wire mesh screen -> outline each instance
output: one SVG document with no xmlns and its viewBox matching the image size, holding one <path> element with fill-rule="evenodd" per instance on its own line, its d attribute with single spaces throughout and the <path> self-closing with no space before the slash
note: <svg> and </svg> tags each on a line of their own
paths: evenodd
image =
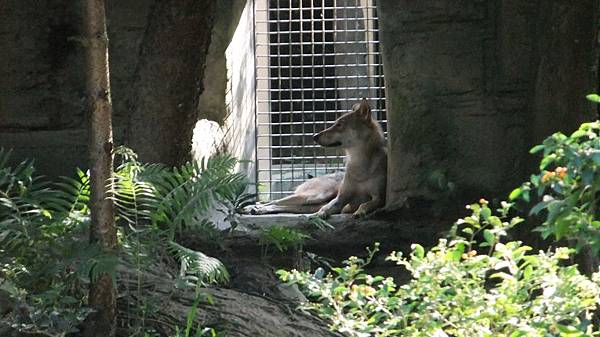
<svg viewBox="0 0 600 337">
<path fill-rule="evenodd" d="M 312 136 L 330 125 L 341 115 L 349 111 L 352 105 L 364 97 L 369 100 L 375 117 L 386 127 L 384 80 L 378 37 L 378 27 L 375 0 L 255 0 L 256 35 L 255 40 L 257 87 L 257 176 L 259 199 L 263 201 L 275 199 L 291 194 L 295 187 L 310 178 L 343 169 L 343 151 L 321 147 L 314 143 Z"/>
</svg>

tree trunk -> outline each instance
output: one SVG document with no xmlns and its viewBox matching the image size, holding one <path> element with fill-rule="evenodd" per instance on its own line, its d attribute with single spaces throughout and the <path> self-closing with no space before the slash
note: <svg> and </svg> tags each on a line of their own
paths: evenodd
<svg viewBox="0 0 600 337">
<path fill-rule="evenodd" d="M 160 0 L 155 3 L 149 18 L 148 25 L 141 48 L 139 63 L 137 67 L 133 85 L 135 93 L 129 102 L 130 106 L 129 123 L 126 137 L 127 145 L 137 152 L 141 160 L 147 162 L 160 162 L 169 165 L 176 165 L 190 158 L 193 128 L 197 120 L 198 99 L 203 90 L 204 68 L 215 14 L 216 0 Z"/>
<path fill-rule="evenodd" d="M 113 169 L 112 158 L 112 108 L 110 94 L 108 55 L 108 40 L 106 28 L 105 5 L 105 0 L 85 0 L 85 18 L 87 74 L 87 97 L 89 105 L 90 137 L 89 149 L 90 153 L 90 174 L 91 192 L 90 205 L 92 225 L 90 235 L 91 242 L 98 242 L 108 254 L 115 253 L 117 244 L 113 202 L 107 198 L 108 192 L 107 183 L 112 174 Z M 116 326 L 116 289 L 111 277 L 107 272 L 92 281 L 89 297 L 89 305 L 96 311 L 88 317 L 85 336 L 109 337 L 115 336 Z"/>
</svg>

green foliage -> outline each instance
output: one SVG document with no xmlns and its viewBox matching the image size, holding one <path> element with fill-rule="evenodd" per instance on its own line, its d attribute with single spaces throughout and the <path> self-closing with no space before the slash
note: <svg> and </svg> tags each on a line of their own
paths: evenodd
<svg viewBox="0 0 600 337">
<path fill-rule="evenodd" d="M 600 103 L 600 96 L 596 94 L 590 94 L 586 96 L 586 100 L 587 99 L 592 102 L 596 103 Z"/>
<path fill-rule="evenodd" d="M 169 168 L 156 164 L 142 164 L 137 161 L 137 155 L 127 148 L 119 147 L 115 153 L 124 158 L 123 163 L 119 166 L 111 184 L 115 202 L 119 216 L 131 226 L 136 226 L 143 222 L 167 226 L 170 239 L 174 239 L 176 233 L 182 233 L 183 229 L 196 228 L 200 222 L 200 228 L 207 228 L 211 225 L 203 218 L 215 203 L 224 203 L 231 208 L 242 207 L 247 203 L 251 195 L 243 193 L 248 184 L 247 179 L 242 173 L 233 173 L 233 169 L 238 162 L 235 158 L 229 155 L 219 155 L 200 162 L 187 162 L 179 167 Z"/>
<path fill-rule="evenodd" d="M 263 256 L 266 256 L 269 247 L 275 247 L 280 252 L 284 252 L 291 248 L 298 249 L 302 246 L 304 242 L 309 236 L 302 231 L 297 229 L 280 226 L 273 226 L 261 230 L 259 237 L 259 245 L 263 247 Z"/>
<path fill-rule="evenodd" d="M 161 165 L 139 163 L 135 152 L 121 147 L 115 152 L 121 161 L 109 184 L 117 213 L 119 241 L 122 249 L 119 258 L 103 254 L 99 246 L 89 243 L 89 177 L 79 169 L 76 179 L 62 177 L 58 183 L 51 183 L 36 175 L 32 161 L 25 161 L 14 167 L 8 166 L 9 152 L 0 149 L 0 293 L 10 296 L 13 308 L 2 320 L 21 332 L 51 336 L 63 336 L 78 331 L 78 327 L 91 311 L 86 306 L 88 284 L 100 273 L 110 273 L 114 278 L 118 263 L 141 272 L 148 266 L 173 257 L 181 263 L 177 285 L 194 286 L 211 282 L 227 282 L 228 274 L 221 261 L 176 243 L 176 235 L 189 229 L 216 236 L 217 229 L 205 216 L 213 204 L 221 202 L 234 208 L 248 200 L 243 191 L 247 184 L 244 176 L 231 172 L 237 161 L 229 155 L 218 156 L 199 163 L 187 163 L 177 168 L 168 168 Z M 145 332 L 144 321 L 151 312 L 138 281 L 139 302 L 134 310 L 139 310 L 138 321 L 130 327 L 133 335 Z"/>
<path fill-rule="evenodd" d="M 90 277 L 106 272 L 114 274 L 115 258 L 103 255 L 99 247 L 88 242 L 87 233 L 89 226 L 89 211 L 86 204 L 89 199 L 89 185 L 87 176 L 78 170 L 79 179 L 63 178 L 60 183 L 52 184 L 35 175 L 32 161 L 24 161 L 13 168 L 7 165 L 10 153 L 0 149 L 0 286 L 6 290 L 18 309 L 11 312 L 4 319 L 20 331 L 51 336 L 62 336 L 67 333 L 78 331 L 77 327 L 91 311 L 84 304 Z"/>
<path fill-rule="evenodd" d="M 282 253 L 292 249 L 296 251 L 300 251 L 306 240 L 312 237 L 307 234 L 301 229 L 292 228 L 276 225 L 262 229 L 259 234 L 259 244 L 262 248 L 262 256 L 267 257 L 270 247 L 275 247 L 278 252 Z M 311 216 L 306 219 L 306 224 L 321 231 L 329 230 L 334 228 L 331 224 L 319 217 L 315 216 Z"/>
<path fill-rule="evenodd" d="M 544 140 L 543 144 L 538 145 L 531 149 L 531 153 L 544 153 L 539 166 L 540 172 L 531 176 L 530 180 L 512 192 L 509 197 L 512 201 L 519 199 L 528 202 L 533 198 L 537 202 L 531 210 L 531 214 L 544 216 L 545 221 L 538 229 L 544 238 L 552 236 L 558 240 L 564 238 L 575 240 L 578 248 L 587 245 L 591 246 L 593 252 L 597 255 L 600 251 L 600 200 L 600 120 L 592 123 L 585 123 L 576 131 L 569 136 L 560 133 L 556 133 Z"/>
<path fill-rule="evenodd" d="M 350 257 L 341 268 L 333 268 L 329 275 L 319 268 L 313 273 L 279 271 L 280 276 L 284 281 L 298 284 L 309 299 L 304 308 L 328 320 L 332 329 L 353 337 L 382 336 L 452 336 L 461 337 L 484 336 L 494 337 L 543 336 L 590 336 L 599 334 L 592 331 L 591 317 L 600 298 L 600 274 L 594 274 L 591 279 L 579 273 L 575 265 L 564 265 L 571 253 L 571 249 L 563 248 L 532 254 L 531 248 L 517 241 L 506 241 L 506 231 L 523 220 L 508 217 L 510 204 L 504 203 L 498 214 L 494 215 L 484 199 L 478 204 L 470 205 L 471 215 L 457 222 L 448 237 L 429 250 L 417 244 L 413 245 L 411 254 L 406 257 L 401 253 L 392 253 L 388 258 L 409 271 L 412 277 L 405 285 L 397 285 L 392 278 L 365 274 L 364 269 L 378 249 L 370 250 L 367 258 Z M 488 251 L 486 256 L 476 250 Z"/>
<path fill-rule="evenodd" d="M 120 147 L 116 151 L 117 159 L 121 161 L 110 184 L 116 207 L 119 222 L 125 225 L 120 233 L 122 240 L 123 250 L 127 253 L 122 256 L 123 263 L 141 272 L 149 265 L 158 264 L 161 256 L 174 257 L 180 265 L 175 284 L 178 288 L 195 287 L 209 283 L 224 283 L 228 281 L 229 275 L 224 265 L 217 259 L 177 243 L 177 238 L 189 232 L 206 237 L 211 240 L 217 240 L 221 234 L 207 216 L 216 203 L 224 204 L 228 213 L 242 199 L 247 183 L 245 176 L 232 172 L 238 160 L 228 155 L 216 156 L 200 163 L 189 162 L 175 168 L 170 168 L 157 164 L 143 164 L 138 161 L 135 153 L 128 148 Z M 142 289 L 137 289 L 139 302 L 136 306 L 127 308 L 141 318 L 133 321 L 131 330 L 139 332 L 146 331 L 146 319 L 152 315 L 150 305 L 142 295 Z M 210 336 L 208 329 L 200 336 Z"/>
<path fill-rule="evenodd" d="M 191 285 L 207 283 L 227 282 L 229 278 L 229 275 L 224 265 L 217 259 L 206 255 L 201 252 L 195 251 L 180 245 L 170 240 L 169 247 L 171 252 L 180 262 L 180 272 L 179 276 L 181 280 Z"/>
<path fill-rule="evenodd" d="M 128 225 L 128 233 L 132 238 L 129 249 L 136 252 L 131 256 L 140 256 L 139 252 L 143 251 L 142 255 L 152 257 L 164 250 L 171 252 L 180 262 L 179 285 L 201 282 L 226 282 L 229 275 L 221 262 L 200 252 L 194 251 L 175 243 L 176 235 L 188 230 L 201 233 L 211 238 L 216 238 L 219 234 L 214 224 L 205 216 L 214 204 L 220 202 L 227 202 L 231 205 L 240 200 L 247 185 L 246 177 L 238 173 L 232 173 L 237 160 L 229 155 L 220 155 L 198 163 L 189 161 L 178 168 L 169 168 L 156 164 L 142 164 L 138 162 L 136 154 L 129 149 L 121 147 L 116 150 L 116 154 L 123 159 L 116 171 L 111 184 L 111 189 L 120 220 Z M 142 246 L 132 247 L 138 243 Z"/>
</svg>

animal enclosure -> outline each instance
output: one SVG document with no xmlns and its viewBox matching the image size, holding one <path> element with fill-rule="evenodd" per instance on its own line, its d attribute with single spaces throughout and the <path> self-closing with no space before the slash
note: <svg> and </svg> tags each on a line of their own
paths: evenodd
<svg viewBox="0 0 600 337">
<path fill-rule="evenodd" d="M 292 192 L 294 188 L 308 178 L 340 170 L 343 166 L 343 153 L 335 149 L 319 147 L 311 137 L 325 128 L 362 98 L 368 98 L 375 116 L 386 128 L 386 116 L 383 69 L 379 45 L 378 22 L 375 0 L 259 0 L 254 2 L 256 75 L 256 152 L 257 156 L 256 177 L 259 199 L 264 201 L 280 198 Z"/>
</svg>

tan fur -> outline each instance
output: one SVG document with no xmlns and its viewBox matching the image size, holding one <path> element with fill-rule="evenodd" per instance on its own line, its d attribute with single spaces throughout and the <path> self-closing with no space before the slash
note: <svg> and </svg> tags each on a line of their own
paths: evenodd
<svg viewBox="0 0 600 337">
<path fill-rule="evenodd" d="M 336 197 L 320 209 L 317 214 L 321 217 L 326 218 L 330 215 L 346 211 L 352 211 L 354 217 L 362 217 L 385 204 L 385 197 L 387 166 L 387 153 L 383 133 L 378 123 L 372 119 L 370 107 L 364 98 L 360 103 L 354 105 L 352 111 L 340 117 L 333 126 L 321 132 L 314 137 L 316 142 L 323 146 L 338 146 L 344 149 L 346 154 L 346 172 Z"/>
<path fill-rule="evenodd" d="M 297 187 L 292 195 L 264 204 L 255 205 L 248 208 L 244 211 L 253 214 L 293 213 L 315 213 L 336 196 L 344 175 L 343 171 L 334 173 L 310 179 Z"/>
<path fill-rule="evenodd" d="M 314 136 L 315 141 L 322 146 L 343 148 L 346 154 L 346 168 L 345 173 L 335 173 L 311 179 L 297 187 L 293 195 L 262 205 L 257 205 L 251 208 L 250 212 L 254 214 L 262 214 L 288 212 L 293 213 L 311 213 L 316 212 L 319 217 L 326 218 L 332 214 L 341 213 L 353 213 L 353 217 L 362 217 L 385 204 L 385 196 L 387 165 L 387 155 L 383 133 L 378 123 L 372 119 L 370 108 L 367 102 L 364 98 L 360 103 L 355 104 L 350 112 L 337 119 L 334 125 L 326 129 Z"/>
</svg>

